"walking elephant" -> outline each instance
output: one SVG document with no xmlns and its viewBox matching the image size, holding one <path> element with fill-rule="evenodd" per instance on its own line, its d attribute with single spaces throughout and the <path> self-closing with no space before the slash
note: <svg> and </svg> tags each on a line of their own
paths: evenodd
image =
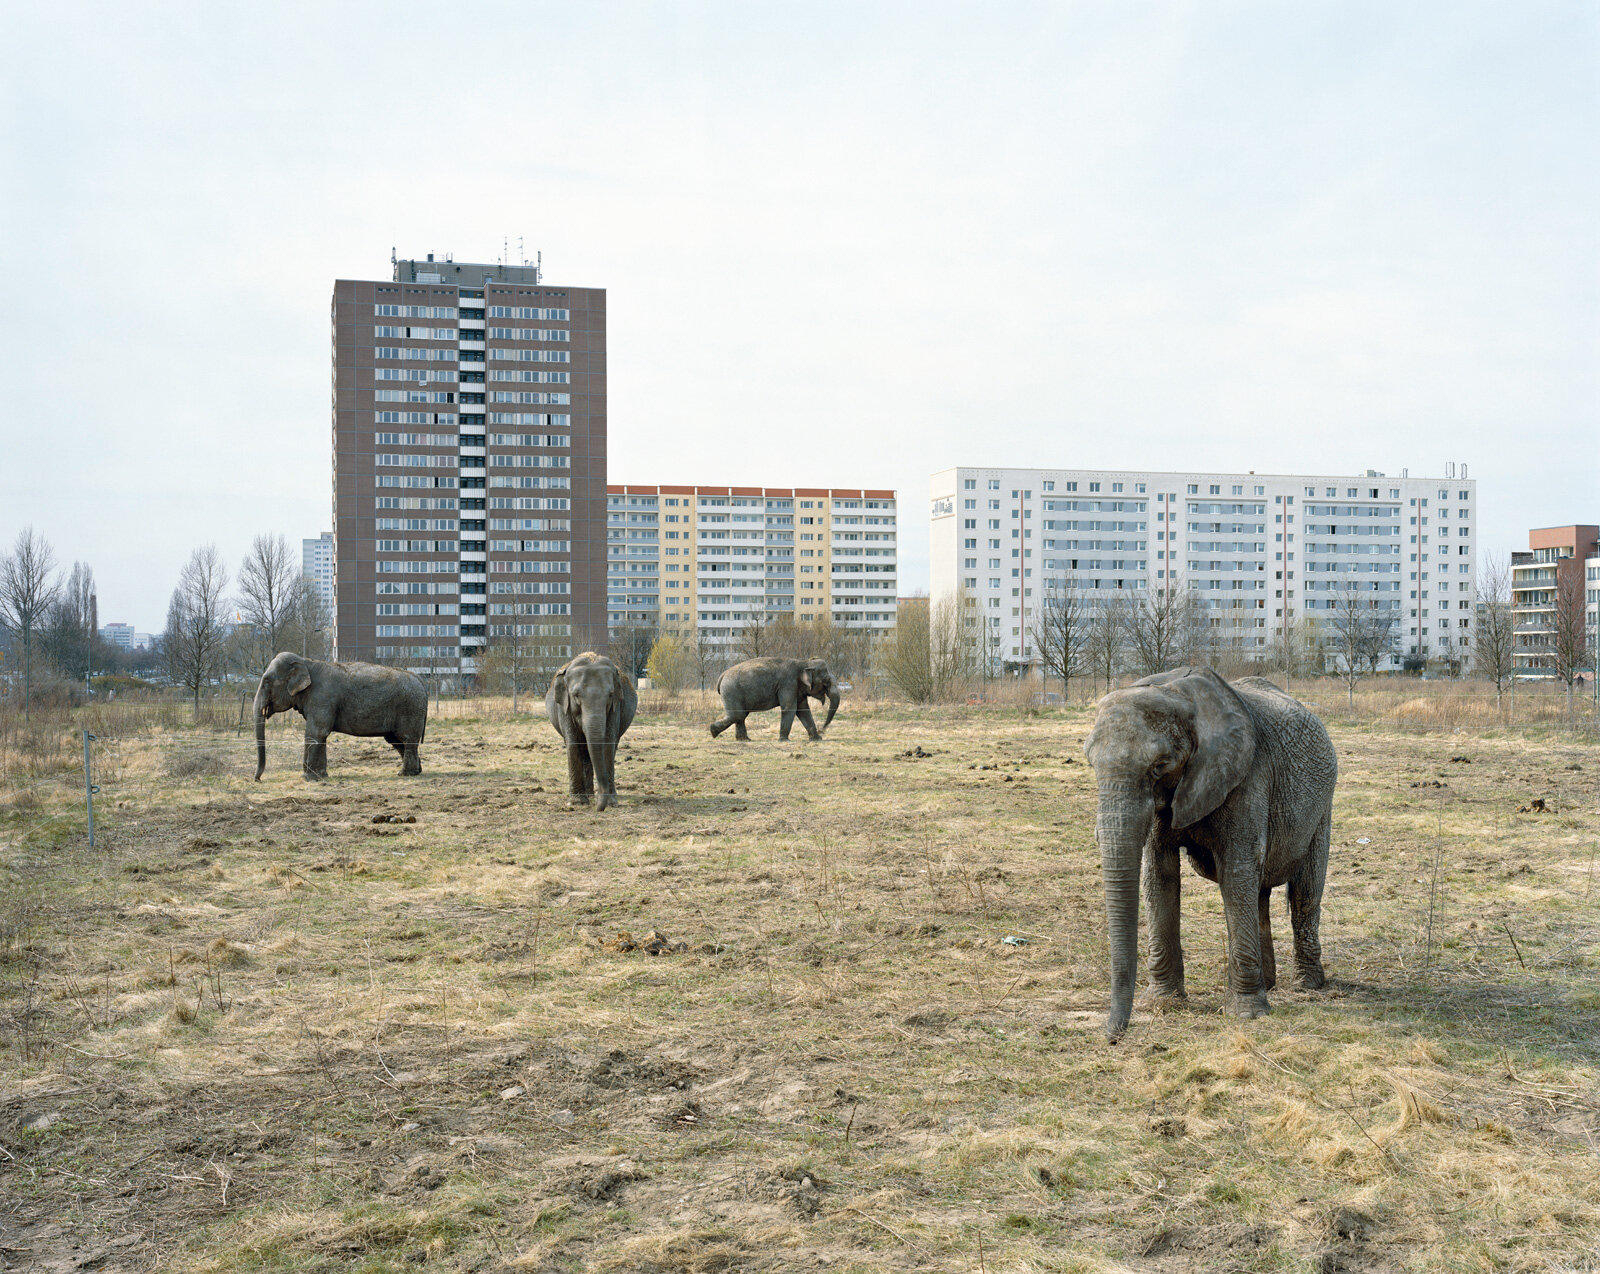
<svg viewBox="0 0 1600 1274">
<path fill-rule="evenodd" d="M 722 674 L 715 686 L 724 706 L 725 716 L 708 727 L 714 739 L 732 724 L 738 741 L 749 741 L 745 720 L 750 712 L 782 708 L 779 738 L 786 742 L 797 714 L 812 740 L 818 740 L 834 718 L 840 699 L 840 691 L 824 659 L 760 658 L 737 663 Z M 821 730 L 816 727 L 808 703 L 809 698 L 828 702 L 829 709 Z"/>
<path fill-rule="evenodd" d="M 293 709 L 305 718 L 304 778 L 309 781 L 327 779 L 327 736 L 331 733 L 384 738 L 402 757 L 401 774 L 409 776 L 422 773 L 418 748 L 424 739 L 429 697 L 422 679 L 405 670 L 360 662 L 338 663 L 309 659 L 290 652 L 279 652 L 261 675 L 254 703 L 258 766 L 255 778 L 259 781 L 266 765 L 265 725 L 270 716 Z"/>
<path fill-rule="evenodd" d="M 546 709 L 550 722 L 565 741 L 569 774 L 569 805 L 586 805 L 598 787 L 597 809 L 603 810 L 617 804 L 615 769 L 616 745 L 631 723 L 637 710 L 637 693 L 631 678 L 620 671 L 608 656 L 586 652 L 575 657 L 556 673 L 546 694 Z"/>
<path fill-rule="evenodd" d="M 1115 1042 L 1128 1026 L 1136 980 L 1138 899 L 1142 863 L 1149 918 L 1151 995 L 1175 999 L 1185 996 L 1183 958 L 1179 938 L 1180 850 L 1200 875 L 1220 885 L 1227 921 L 1229 1010 L 1248 1019 L 1271 1011 L 1265 993 L 1275 985 L 1276 971 L 1269 916 L 1270 889 L 1286 884 L 1298 985 L 1314 989 L 1325 984 L 1319 938 L 1320 907 L 1327 867 L 1337 761 L 1329 736 L 1316 714 L 1265 679 L 1252 677 L 1229 683 L 1208 668 L 1182 668 L 1144 679 L 1103 698 L 1085 748 L 1098 785 L 1097 834 L 1107 903 L 1112 982 L 1107 1037 Z"/>
</svg>

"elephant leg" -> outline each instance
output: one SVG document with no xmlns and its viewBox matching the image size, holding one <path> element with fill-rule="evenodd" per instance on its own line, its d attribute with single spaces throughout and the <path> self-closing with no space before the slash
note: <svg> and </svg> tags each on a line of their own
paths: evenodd
<svg viewBox="0 0 1600 1274">
<path fill-rule="evenodd" d="M 1264 859 L 1264 845 L 1258 844 L 1253 853 L 1247 848 L 1241 853 L 1225 854 L 1220 864 L 1220 880 L 1227 931 L 1229 993 L 1227 1009 L 1237 1017 L 1254 1018 L 1271 1012 L 1262 982 L 1259 872 L 1254 865 Z"/>
<path fill-rule="evenodd" d="M 816 727 L 811 711 L 807 705 L 803 704 L 797 708 L 796 714 L 807 732 L 809 737 L 813 741 L 820 740 L 822 736 Z"/>
<path fill-rule="evenodd" d="M 735 718 L 734 723 L 736 738 L 737 741 L 746 742 L 750 741 L 750 737 L 746 728 L 746 719 L 748 714 L 742 713 Z"/>
<path fill-rule="evenodd" d="M 592 776 L 589 771 L 589 762 L 585 745 L 581 743 L 569 743 L 567 747 L 567 756 L 569 767 L 569 805 L 588 805 L 592 788 Z"/>
<path fill-rule="evenodd" d="M 1264 991 L 1273 989 L 1276 983 L 1275 952 L 1271 929 L 1270 912 L 1270 889 L 1264 888 L 1259 892 L 1258 925 L 1260 950 L 1261 986 Z"/>
<path fill-rule="evenodd" d="M 402 764 L 401 771 L 402 776 L 417 776 L 421 774 L 422 770 L 418 748 L 418 744 L 406 744 L 401 747 Z"/>
<path fill-rule="evenodd" d="M 788 741 L 797 710 L 792 706 L 783 706 L 781 712 L 781 720 L 779 737 L 780 741 Z"/>
<path fill-rule="evenodd" d="M 709 728 L 711 737 L 716 738 L 731 725 L 735 724 L 735 719 L 731 713 L 719 720 L 711 724 Z"/>
<path fill-rule="evenodd" d="M 1147 844 L 1144 857 L 1144 881 L 1150 933 L 1149 986 L 1150 994 L 1159 999 L 1180 999 L 1185 997 L 1184 969 L 1179 930 L 1181 877 L 1179 855 L 1174 852 L 1166 852 Z"/>
<path fill-rule="evenodd" d="M 1320 907 L 1326 872 L 1330 829 L 1326 818 L 1314 838 L 1314 847 L 1286 883 L 1293 936 L 1296 985 L 1306 989 L 1320 989 L 1326 982 L 1320 947 Z"/>
<path fill-rule="evenodd" d="M 325 740 L 314 742 L 308 739 L 305 745 L 303 765 L 303 776 L 306 781 L 322 781 L 328 779 L 327 766 L 327 750 Z"/>
</svg>

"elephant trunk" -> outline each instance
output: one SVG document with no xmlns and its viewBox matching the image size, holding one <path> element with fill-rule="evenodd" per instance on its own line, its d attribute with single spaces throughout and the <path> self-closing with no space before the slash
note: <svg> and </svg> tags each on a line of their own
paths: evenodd
<svg viewBox="0 0 1600 1274">
<path fill-rule="evenodd" d="M 1107 1040 L 1118 1041 L 1129 1025 L 1137 976 L 1138 913 L 1141 861 L 1153 814 L 1150 802 L 1119 786 L 1101 782 L 1095 835 L 1101 850 L 1103 883 L 1106 897 L 1111 968 L 1111 1003 L 1106 1025 Z"/>
<path fill-rule="evenodd" d="M 258 691 L 254 701 L 255 735 L 257 750 L 257 769 L 254 780 L 259 782 L 266 765 L 266 749 L 265 730 L 267 718 L 270 714 L 270 708 L 265 699 L 265 691 L 263 687 Z"/>
<path fill-rule="evenodd" d="M 596 794 L 600 809 L 607 806 L 606 796 L 615 792 L 615 763 L 616 741 L 610 714 L 603 705 L 595 706 L 585 705 L 581 712 L 581 721 L 593 771 Z"/>
<path fill-rule="evenodd" d="M 840 700 L 840 693 L 836 687 L 830 686 L 827 695 L 829 707 L 826 717 L 820 728 L 819 733 L 824 732 L 833 719 L 838 708 Z"/>
</svg>

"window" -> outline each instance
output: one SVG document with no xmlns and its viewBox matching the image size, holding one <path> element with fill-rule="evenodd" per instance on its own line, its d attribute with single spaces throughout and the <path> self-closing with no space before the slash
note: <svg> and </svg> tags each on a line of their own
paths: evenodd
<svg viewBox="0 0 1600 1274">
<path fill-rule="evenodd" d="M 988 489 L 993 490 L 999 490 L 1000 484 L 998 479 L 990 479 L 988 482 Z"/>
<path fill-rule="evenodd" d="M 1188 484 L 1186 489 L 1188 494 L 1193 495 L 1198 494 L 1198 484 Z"/>
<path fill-rule="evenodd" d="M 1210 484 L 1208 488 L 1208 493 L 1212 495 L 1220 495 L 1220 484 Z"/>
<path fill-rule="evenodd" d="M 1098 482 L 1089 482 L 1089 492 L 1099 492 L 1101 489 L 1101 484 Z"/>
<path fill-rule="evenodd" d="M 963 483 L 964 490 L 972 490 L 976 488 L 976 479 L 965 479 Z"/>
<path fill-rule="evenodd" d="M 1231 486 L 1231 495 L 1238 496 L 1243 494 L 1243 485 L 1236 484 Z"/>
</svg>

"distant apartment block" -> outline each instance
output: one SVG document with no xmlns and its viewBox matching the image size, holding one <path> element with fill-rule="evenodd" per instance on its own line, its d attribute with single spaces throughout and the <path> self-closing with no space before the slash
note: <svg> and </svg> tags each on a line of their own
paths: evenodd
<svg viewBox="0 0 1600 1274">
<path fill-rule="evenodd" d="M 125 651 L 134 649 L 136 633 L 133 625 L 114 622 L 102 626 L 99 630 L 99 635 L 104 642 Z"/>
<path fill-rule="evenodd" d="M 1587 647 L 1594 649 L 1595 614 L 1600 605 L 1600 526 L 1577 524 L 1529 530 L 1529 549 L 1512 554 L 1512 608 L 1514 632 L 1513 666 L 1517 675 L 1538 678 L 1556 676 L 1558 628 L 1567 623 L 1578 624 L 1576 613 L 1581 607 Z M 1592 655 L 1581 664 L 1592 668 Z"/>
<path fill-rule="evenodd" d="M 1034 660 L 1031 630 L 1052 589 L 1074 588 L 1090 599 L 1141 595 L 1176 581 L 1191 591 L 1216 642 L 1244 653 L 1261 652 L 1305 618 L 1327 625 L 1341 597 L 1351 586 L 1395 616 L 1392 667 L 1431 657 L 1460 658 L 1470 650 L 1475 594 L 1475 483 L 1464 477 L 1395 479 L 1372 469 L 1359 476 L 982 468 L 942 470 L 931 478 L 931 590 L 933 598 L 958 597 L 965 628 L 982 630 L 990 656 L 1018 664 Z"/>
<path fill-rule="evenodd" d="M 893 628 L 896 608 L 898 527 L 894 490 L 799 488 L 611 485 L 608 489 L 608 622 L 613 634 L 627 628 L 658 627 L 666 631 L 695 632 L 717 642 L 733 642 L 744 627 L 788 616 L 803 624 L 825 616 L 837 624 L 883 632 Z"/>
<path fill-rule="evenodd" d="M 443 675 L 472 673 L 488 641 L 511 634 L 568 637 L 576 649 L 605 642 L 606 290 L 547 285 L 536 268 L 428 260 L 396 260 L 390 281 L 338 280 L 333 293 L 335 483 L 333 544 L 336 658 L 375 660 Z"/>
<path fill-rule="evenodd" d="M 314 585 L 318 596 L 331 614 L 334 603 L 334 545 L 332 532 L 325 532 L 316 538 L 302 539 L 303 564 L 302 575 Z"/>
</svg>

